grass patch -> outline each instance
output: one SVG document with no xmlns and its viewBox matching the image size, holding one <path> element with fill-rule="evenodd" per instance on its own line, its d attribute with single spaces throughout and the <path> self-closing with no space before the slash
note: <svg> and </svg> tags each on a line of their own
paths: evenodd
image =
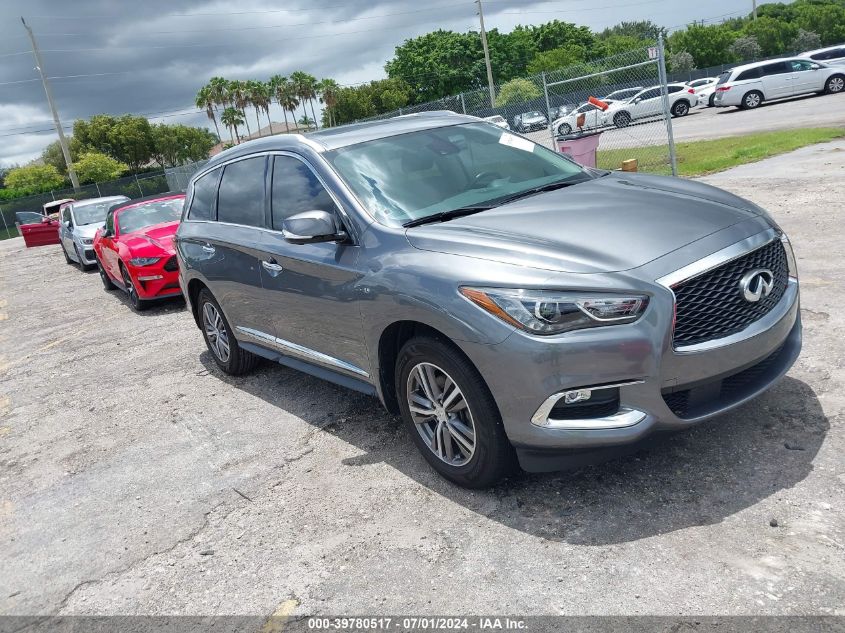
<svg viewBox="0 0 845 633">
<path fill-rule="evenodd" d="M 766 132 L 734 137 L 680 143 L 676 144 L 679 175 L 687 177 L 706 175 L 792 151 L 810 145 L 845 137 L 845 128 L 822 127 Z M 640 161 L 640 170 L 652 173 L 671 173 L 668 164 L 668 150 L 665 146 L 607 150 L 598 150 L 598 167 L 605 169 L 619 169 L 624 160 L 636 158 Z"/>
</svg>

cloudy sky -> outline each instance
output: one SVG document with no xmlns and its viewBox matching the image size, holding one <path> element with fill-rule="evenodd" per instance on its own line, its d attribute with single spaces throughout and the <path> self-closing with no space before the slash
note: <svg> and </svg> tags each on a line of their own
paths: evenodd
<svg viewBox="0 0 845 633">
<path fill-rule="evenodd" d="M 157 121 L 207 125 L 209 121 L 192 107 L 194 95 L 210 76 L 266 79 L 276 72 L 285 75 L 299 68 L 319 78 L 332 77 L 344 85 L 384 77 L 383 64 L 403 40 L 439 28 L 465 31 L 478 26 L 475 2 L 471 0 L 299 0 L 71 0 L 2 0 L 0 7 L 0 165 L 23 163 L 35 157 L 56 135 L 20 16 L 25 18 L 36 34 L 63 123 L 69 128 L 73 120 L 103 112 L 144 114 Z M 556 18 L 601 29 L 624 20 L 651 19 L 672 29 L 697 19 L 712 22 L 751 11 L 751 0 L 545 0 L 484 0 L 486 27 L 508 31 L 517 24 L 542 23 Z M 274 122 L 283 116 L 276 106 L 272 113 Z"/>
</svg>

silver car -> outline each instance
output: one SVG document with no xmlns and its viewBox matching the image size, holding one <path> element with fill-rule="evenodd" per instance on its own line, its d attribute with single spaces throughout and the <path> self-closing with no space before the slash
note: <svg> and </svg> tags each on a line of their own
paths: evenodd
<svg viewBox="0 0 845 633">
<path fill-rule="evenodd" d="M 65 259 L 68 264 L 76 263 L 84 271 L 96 265 L 96 259 L 93 248 L 93 239 L 97 229 L 103 227 L 108 209 L 115 204 L 129 200 L 127 196 L 111 196 L 71 202 L 61 207 L 60 216 L 59 236 Z"/>
<path fill-rule="evenodd" d="M 242 375 L 264 357 L 375 397 L 400 417 L 425 459 L 443 476 L 463 486 L 487 487 L 509 473 L 517 462 L 528 471 L 548 471 L 630 449 L 655 432 L 682 429 L 731 410 L 766 390 L 792 366 L 802 346 L 797 273 L 790 242 L 769 215 L 753 203 L 701 183 L 664 177 L 587 169 L 527 139 L 473 118 L 449 113 L 429 113 L 325 130 L 305 136 L 286 134 L 245 143 L 215 156 L 191 181 L 177 238 L 180 284 L 212 358 L 223 372 Z"/>
</svg>

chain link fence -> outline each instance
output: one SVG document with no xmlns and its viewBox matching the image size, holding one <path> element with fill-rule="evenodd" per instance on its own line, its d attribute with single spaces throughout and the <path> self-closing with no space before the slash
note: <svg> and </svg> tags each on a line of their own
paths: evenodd
<svg viewBox="0 0 845 633">
<path fill-rule="evenodd" d="M 43 203 L 68 198 L 76 200 L 109 196 L 124 195 L 133 199 L 170 191 L 184 191 L 192 175 L 208 161 L 201 161 L 163 170 L 130 176 L 111 181 L 84 185 L 77 190 L 68 188 L 0 202 L 0 240 L 19 236 L 15 214 L 22 211 L 41 212 Z"/>
<path fill-rule="evenodd" d="M 623 162 L 636 160 L 640 171 L 671 174 L 675 172 L 671 120 L 675 114 L 685 113 L 698 104 L 695 94 L 686 93 L 687 109 L 672 109 L 679 98 L 668 88 L 663 43 L 659 40 L 655 45 L 541 74 L 514 80 L 494 87 L 493 95 L 485 88 L 399 109 L 367 120 L 375 120 L 428 111 L 447 110 L 487 119 L 553 149 L 570 153 L 572 137 L 596 134 L 598 145 L 596 160 L 598 168 L 619 169 Z M 607 112 L 588 102 L 591 97 L 610 103 Z M 645 90 L 649 90 L 635 105 L 624 102 Z"/>
</svg>

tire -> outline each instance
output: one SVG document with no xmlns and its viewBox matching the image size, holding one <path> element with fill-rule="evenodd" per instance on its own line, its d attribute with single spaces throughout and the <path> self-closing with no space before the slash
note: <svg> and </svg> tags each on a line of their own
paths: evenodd
<svg viewBox="0 0 845 633">
<path fill-rule="evenodd" d="M 762 93 L 758 91 L 750 91 L 743 96 L 740 108 L 743 109 L 757 109 L 762 103 L 764 98 Z"/>
<path fill-rule="evenodd" d="M 629 126 L 631 123 L 632 119 L 630 114 L 626 112 L 620 112 L 615 115 L 613 120 L 614 124 L 617 128 L 623 128 Z"/>
<path fill-rule="evenodd" d="M 708 102 L 708 107 L 715 107 L 715 93 L 711 95 L 710 96 Z"/>
<path fill-rule="evenodd" d="M 82 272 L 86 272 L 89 270 L 89 266 L 84 263 L 83 255 L 82 254 L 77 246 L 74 246 L 75 250 L 78 260 L 77 265 L 78 263 L 79 268 Z"/>
<path fill-rule="evenodd" d="M 62 250 L 65 260 L 68 265 L 74 265 L 75 263 L 69 256 L 67 252 L 66 248 L 63 243 L 61 246 Z"/>
<path fill-rule="evenodd" d="M 242 375 L 251 371 L 259 364 L 260 357 L 241 348 L 232 333 L 232 329 L 225 317 L 217 301 L 207 289 L 202 289 L 197 296 L 197 307 L 204 339 L 211 355 L 218 367 L 225 373 L 229 375 Z M 228 354 L 222 353 L 225 348 L 218 345 L 222 333 L 228 346 Z M 208 319 L 214 323 L 209 323 Z"/>
<path fill-rule="evenodd" d="M 683 117 L 689 114 L 690 108 L 689 103 L 685 100 L 679 100 L 672 106 L 671 113 L 673 117 Z"/>
<path fill-rule="evenodd" d="M 121 274 L 123 281 L 124 289 L 127 293 L 130 305 L 134 311 L 139 312 L 144 311 L 147 307 L 147 302 L 140 298 L 133 282 L 125 266 L 121 265 L 120 268 Z"/>
<path fill-rule="evenodd" d="M 837 75 L 839 74 L 829 77 L 825 85 L 825 93 L 830 94 L 837 94 L 843 92 L 845 89 L 845 75 Z"/>
<path fill-rule="evenodd" d="M 413 441 L 428 463 L 444 478 L 466 488 L 488 488 L 514 471 L 516 464 L 515 452 L 505 433 L 501 417 L 492 395 L 479 373 L 465 357 L 444 341 L 430 337 L 416 337 L 407 342 L 399 352 L 396 365 L 397 394 L 403 421 Z M 443 390 L 446 396 L 453 395 L 450 385 L 459 391 L 452 403 L 444 403 Z M 409 395 L 414 398 L 415 410 L 412 414 Z M 438 404 L 431 405 L 432 400 L 425 397 L 428 392 Z M 440 395 L 436 396 L 431 389 L 437 390 Z"/>
<path fill-rule="evenodd" d="M 110 292 L 116 289 L 116 287 L 106 271 L 105 270 L 100 261 L 97 257 L 97 266 L 99 274 L 105 290 Z"/>
<path fill-rule="evenodd" d="M 558 127 L 558 134 L 563 135 L 567 135 L 572 133 L 572 129 L 570 125 L 568 124 L 563 124 Z"/>
</svg>

